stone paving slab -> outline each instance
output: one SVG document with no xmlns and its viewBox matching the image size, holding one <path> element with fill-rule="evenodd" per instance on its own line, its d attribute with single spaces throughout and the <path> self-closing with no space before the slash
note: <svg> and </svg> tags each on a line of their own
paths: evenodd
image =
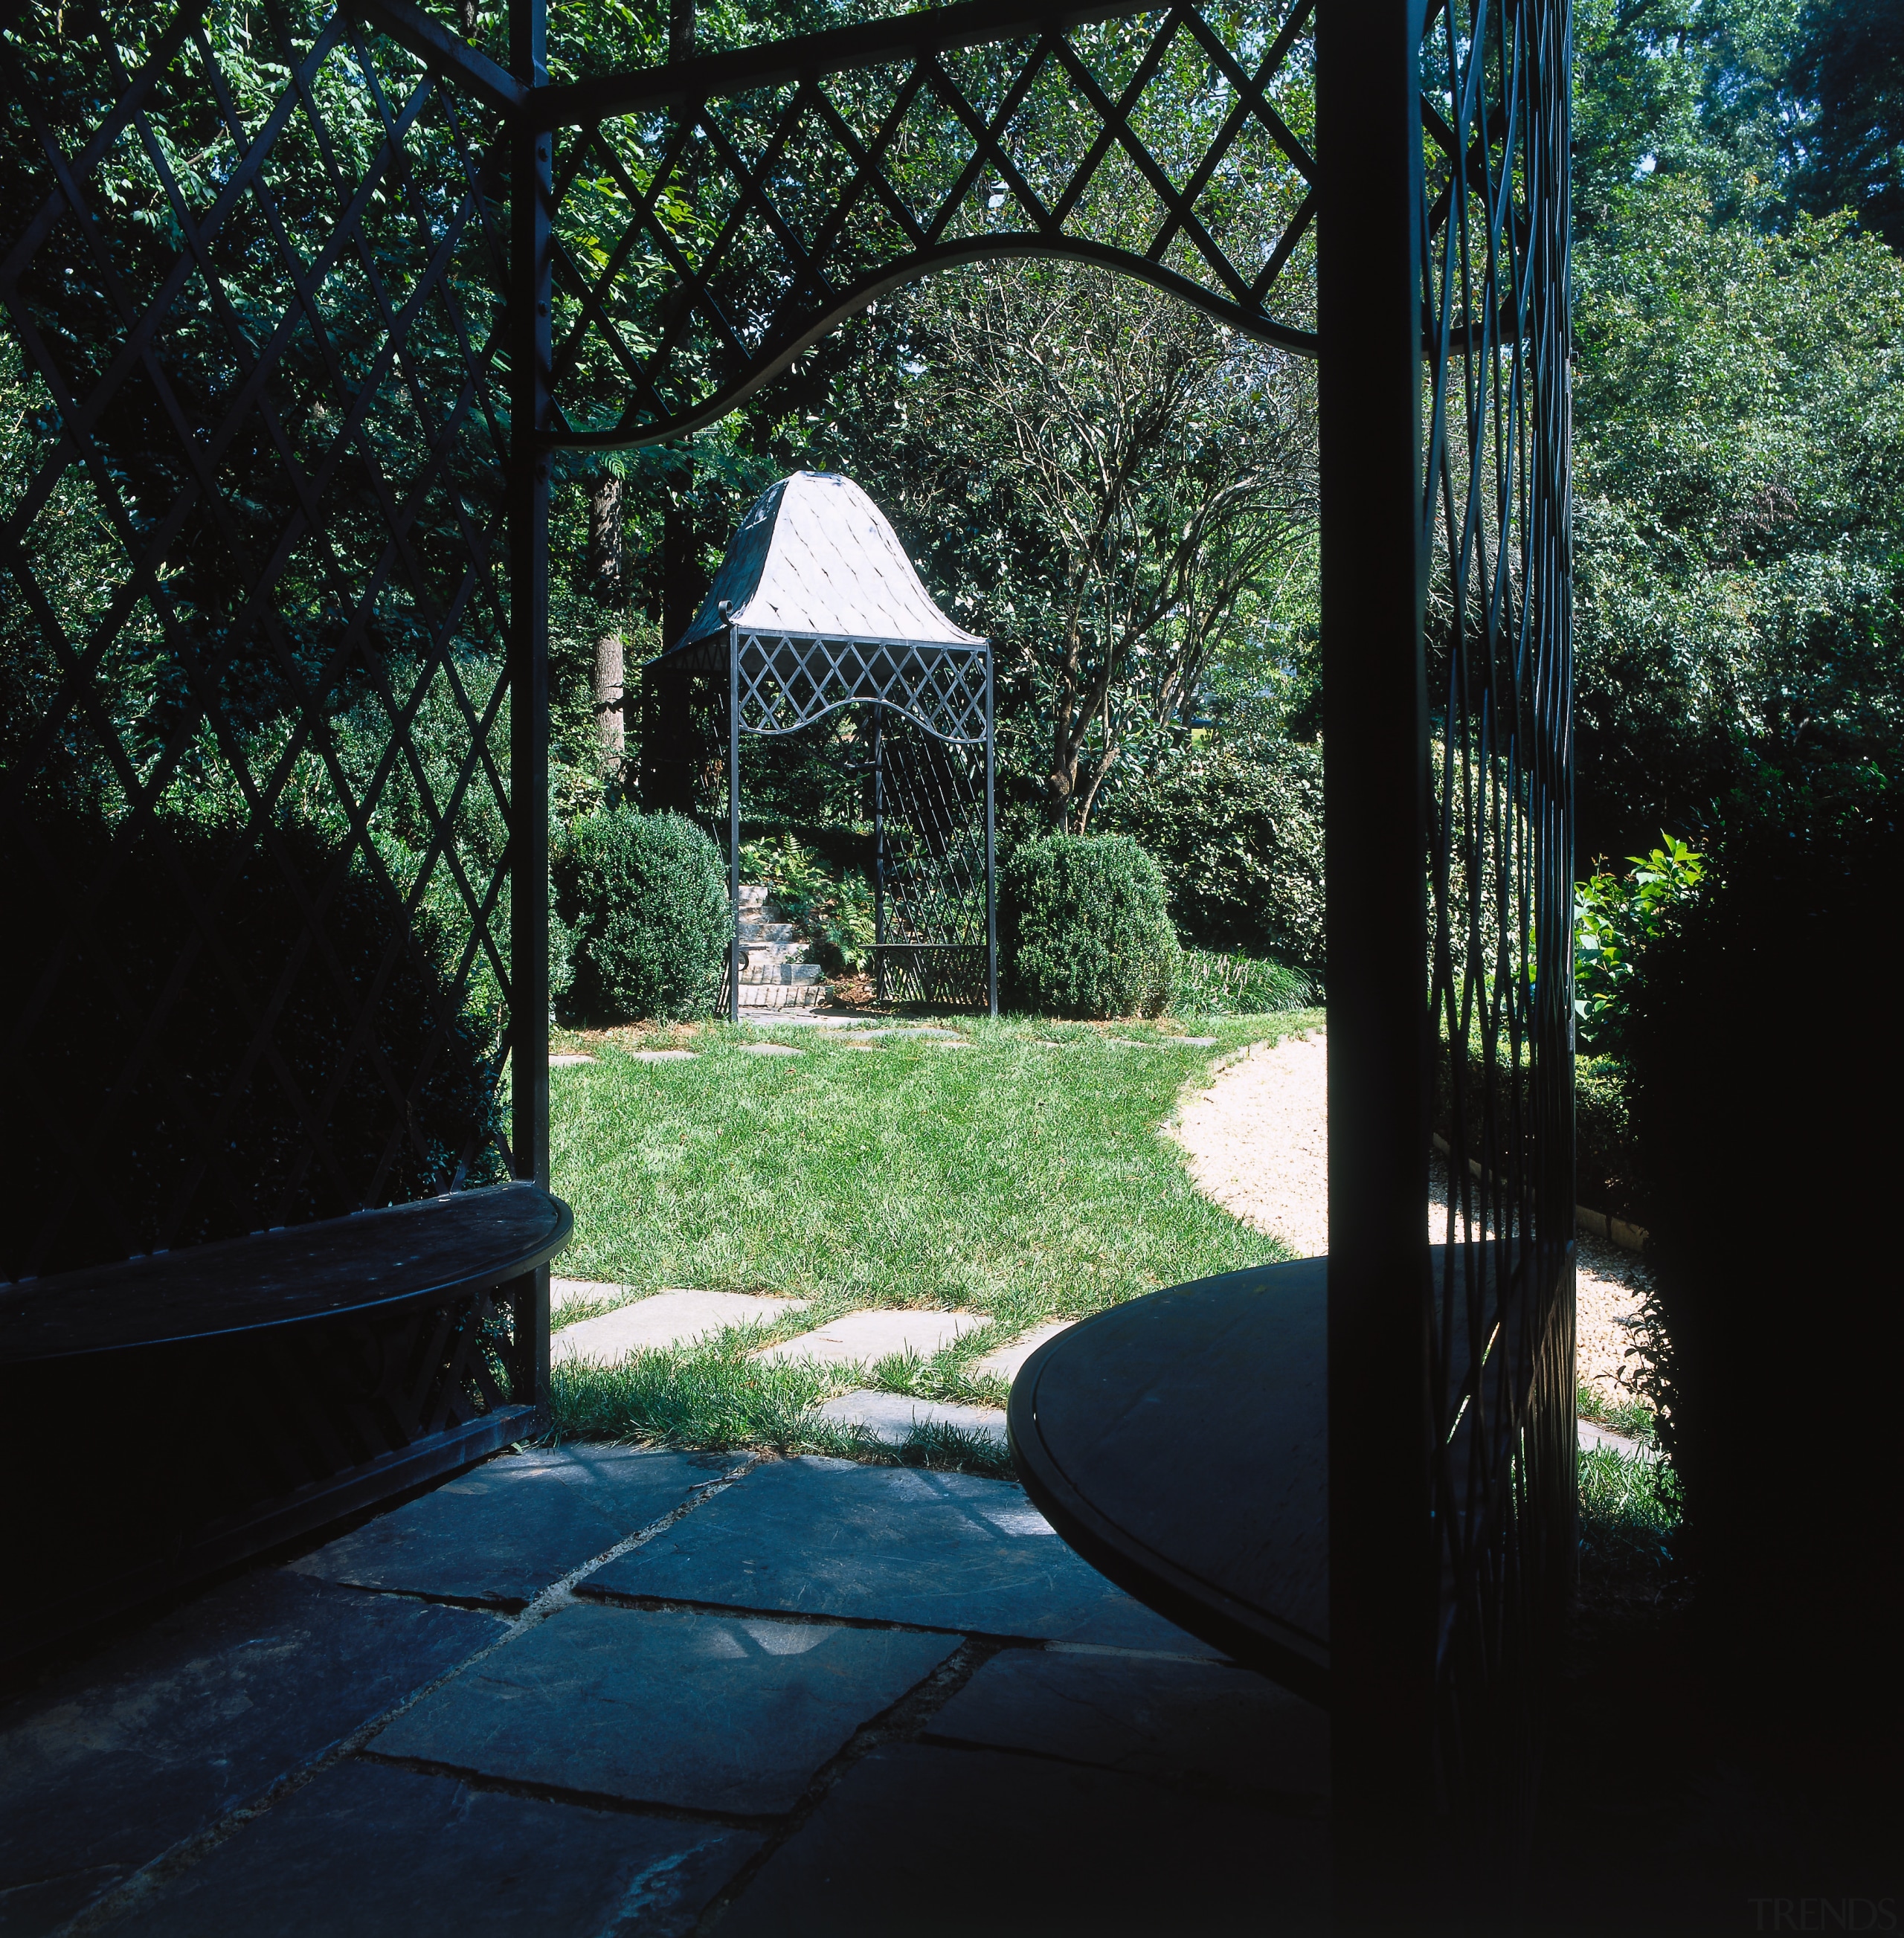
<svg viewBox="0 0 1904 1938">
<path fill-rule="evenodd" d="M 1185 1796 L 1139 1779 L 1036 1758 L 908 1744 L 879 1748 L 848 1769 L 803 1827 L 772 1857 L 720 1921 L 719 1938 L 839 1938 L 839 1933 L 903 1932 L 907 1938 L 1319 1938 L 1327 1930 L 1329 1839 L 1315 1821 L 1219 1800 Z"/>
<path fill-rule="evenodd" d="M 840 1426 L 863 1427 L 882 1444 L 904 1444 L 916 1428 L 943 1426 L 982 1435 L 1003 1446 L 1006 1444 L 1006 1415 L 1002 1409 L 925 1399 L 862 1389 L 829 1400 L 812 1410 L 818 1417 Z"/>
<path fill-rule="evenodd" d="M 593 1056 L 578 1053 L 557 1053 L 550 1054 L 548 1060 L 551 1068 L 563 1068 L 596 1064 L 597 1060 Z"/>
<path fill-rule="evenodd" d="M 624 1053 L 630 1060 L 653 1063 L 694 1059 L 698 1053 L 683 1049 L 632 1049 Z"/>
<path fill-rule="evenodd" d="M 1578 1444 L 1584 1449 L 1606 1449 L 1626 1460 L 1652 1459 L 1658 1457 L 1657 1447 L 1584 1419 L 1577 1422 Z"/>
<path fill-rule="evenodd" d="M 0 1707 L 0 1926 L 11 1938 L 32 1938 L 59 1927 L 107 1888 L 500 1636 L 497 1618 L 484 1613 L 366 1595 L 272 1567 L 245 1574 L 142 1627 L 118 1643 Z"/>
<path fill-rule="evenodd" d="M 251 1824 L 165 1889 L 149 1912 L 114 1928 L 142 1938 L 500 1938 L 687 1937 L 706 1905 L 761 1845 L 758 1834 L 725 1827 L 643 1817 L 472 1789 L 457 1779 L 354 1760 L 335 1768 Z"/>
<path fill-rule="evenodd" d="M 818 1365 L 871 1364 L 888 1356 L 911 1352 L 922 1359 L 931 1358 L 967 1332 L 991 1323 L 987 1315 L 933 1310 L 880 1308 L 852 1313 L 811 1332 L 761 1350 L 752 1356 L 770 1363 L 806 1359 Z"/>
<path fill-rule="evenodd" d="M 578 1321 L 552 1334 L 551 1362 L 583 1359 L 600 1364 L 618 1364 L 639 1350 L 673 1347 L 718 1333 L 730 1326 L 773 1322 L 787 1311 L 803 1309 L 806 1301 L 707 1291 L 679 1289 L 657 1293 L 592 1319 Z"/>
<path fill-rule="evenodd" d="M 752 1815 L 790 1809 L 817 1771 L 867 1720 L 888 1708 L 934 1670 L 958 1645 L 949 1636 L 754 1618 L 579 1605 L 564 1608 L 405 1714 L 373 1742 L 378 1754 L 419 1758 L 491 1776 L 638 1802 Z"/>
<path fill-rule="evenodd" d="M 976 1373 L 1000 1378 L 1009 1382 L 1015 1380 L 1031 1356 L 1042 1345 L 1078 1322 L 1073 1319 L 1061 1319 L 1048 1322 L 1025 1333 L 979 1360 L 973 1369 Z"/>
<path fill-rule="evenodd" d="M 991 1659 L 933 1720 L 928 1733 L 936 1739 L 1033 1753 L 1155 1779 L 1219 1783 L 1230 1791 L 1293 1803 L 1326 1797 L 1329 1782 L 1329 1715 L 1251 1671 L 1216 1663 L 1164 1660 L 1064 1650 L 1009 1650 Z"/>
<path fill-rule="evenodd" d="M 742 1053 L 759 1056 L 797 1056 L 805 1053 L 796 1047 L 770 1043 L 745 1043 L 739 1046 Z"/>
<path fill-rule="evenodd" d="M 1013 1482 L 809 1457 L 762 1464 L 675 1526 L 578 1584 L 582 1595 L 603 1593 L 911 1624 L 949 1630 L 1065 1640 L 1202 1657 L 1216 1653 L 1125 1595 L 1071 1552 Z"/>
<path fill-rule="evenodd" d="M 582 1301 L 620 1300 L 627 1297 L 630 1288 L 621 1283 L 551 1277 L 550 1283 L 551 1316 L 557 1315 L 569 1305 Z"/>
<path fill-rule="evenodd" d="M 730 1456 L 649 1451 L 572 1442 L 558 1450 L 502 1454 L 290 1564 L 300 1574 L 359 1587 L 521 1605 L 563 1576 L 681 1504 L 693 1487 L 709 1482 L 737 1465 Z"/>
</svg>

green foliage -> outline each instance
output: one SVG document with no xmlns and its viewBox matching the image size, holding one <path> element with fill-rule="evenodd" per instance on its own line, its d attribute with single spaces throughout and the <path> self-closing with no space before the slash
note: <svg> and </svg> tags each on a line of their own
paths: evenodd
<svg viewBox="0 0 1904 1938">
<path fill-rule="evenodd" d="M 742 880 L 767 885 L 773 907 L 814 946 L 815 958 L 829 975 L 856 971 L 870 964 L 875 939 L 873 892 L 862 871 L 831 867 L 816 850 L 802 843 L 791 832 L 782 831 L 777 837 L 743 843 L 739 858 Z"/>
<path fill-rule="evenodd" d="M 578 1016 L 608 1022 L 639 1018 L 679 1019 L 710 1014 L 718 999 L 733 923 L 723 859 L 709 836 L 684 816 L 671 813 L 645 815 L 624 806 L 587 817 L 572 825 L 554 858 L 559 910 L 575 935 L 575 973 L 569 1004 Z"/>
<path fill-rule="evenodd" d="M 998 913 L 1003 978 L 1016 1004 L 1059 1016 L 1105 1018 L 1160 1013 L 1172 1000 L 1180 968 L 1181 952 L 1169 919 L 1164 879 L 1155 858 L 1128 836 L 1055 836 L 1019 846 L 1000 870 Z"/>
<path fill-rule="evenodd" d="M 1780 132 L 1792 122 L 1781 80 L 1793 46 L 1790 17 L 1737 0 L 1696 7 L 1674 0 L 1660 8 L 1583 8 L 1575 254 L 1575 656 L 1582 852 L 1627 852 L 1663 822 L 1708 844 L 1729 821 L 1758 812 L 1745 797 L 1800 782 L 1841 791 L 1868 768 L 1897 779 L 1904 767 L 1904 265 L 1848 217 L 1791 217 L 1784 202 Z"/>
<path fill-rule="evenodd" d="M 1684 841 L 1663 831 L 1662 843 L 1645 856 L 1630 856 L 1631 871 L 1622 878 L 1602 867 L 1575 888 L 1575 1002 L 1578 1040 L 1584 1052 L 1616 1051 L 1621 1042 L 1627 1003 L 1634 988 L 1643 949 L 1661 932 L 1673 905 L 1695 889 L 1705 875 L 1705 859 Z"/>
<path fill-rule="evenodd" d="M 1678 1490 L 1670 1466 L 1656 1458 L 1628 1456 L 1608 1447 L 1582 1447 L 1578 1452 L 1577 1506 L 1581 1561 L 1602 1575 L 1660 1576 L 1678 1572 L 1681 1513 Z"/>
<path fill-rule="evenodd" d="M 38 1007 L 38 1020 L 7 1066 L 12 1094 L 32 1101 L 30 1119 L 17 1110 L 5 1165 L 14 1204 L 50 1211 L 77 1186 L 83 1214 L 65 1218 L 54 1250 L 36 1256 L 34 1217 L 8 1221 L 5 1276 L 49 1271 L 333 1216 L 498 1178 L 496 1019 L 458 1001 L 451 978 L 457 951 L 427 907 L 410 916 L 351 846 L 308 824 L 281 824 L 261 850 L 232 818 L 211 812 L 193 819 L 169 813 L 134 834 L 108 892 L 89 907 L 47 988 L 41 951 L 22 946 L 0 952 L 0 1006 L 11 1019 Z M 63 934 L 73 916 L 65 901 L 105 877 L 115 831 L 89 813 L 47 810 L 35 816 L 32 840 L 0 845 L 0 898 L 25 936 Z M 207 904 L 227 910 L 215 950 L 204 948 L 195 913 Z M 309 946 L 305 907 L 327 892 L 323 949 Z M 249 1049 L 261 1021 L 275 1008 L 266 1051 L 254 1062 Z M 220 1129 L 211 1165 L 201 1171 L 203 1125 Z M 123 1076 L 135 1046 L 144 1051 L 137 1074 Z M 322 1132 L 314 1143 L 304 1129 L 306 1112 Z"/>
<path fill-rule="evenodd" d="M 1130 775 L 1105 816 L 1108 826 L 1132 835 L 1159 860 L 1168 885 L 1171 914 L 1179 934 L 1204 948 L 1273 957 L 1319 988 L 1325 968 L 1321 749 L 1289 742 L 1272 733 L 1242 731 L 1156 749 L 1143 771 Z"/>
<path fill-rule="evenodd" d="M 1792 90 L 1805 103 L 1788 136 L 1796 162 L 1794 193 L 1802 205 L 1820 214 L 1847 208 L 1895 249 L 1904 251 L 1904 12 L 1891 0 L 1811 0 L 1802 9 L 1788 74 Z"/>
<path fill-rule="evenodd" d="M 1228 955 L 1193 948 L 1183 949 L 1178 983 L 1171 1007 L 1186 1016 L 1259 1015 L 1304 1009 L 1313 1001 L 1313 991 L 1304 977 L 1279 962 L 1246 955 L 1239 951 Z"/>
</svg>

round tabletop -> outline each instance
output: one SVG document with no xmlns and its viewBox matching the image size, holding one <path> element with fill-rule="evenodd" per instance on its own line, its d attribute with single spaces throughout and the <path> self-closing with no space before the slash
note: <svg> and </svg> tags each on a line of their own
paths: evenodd
<svg viewBox="0 0 1904 1938">
<path fill-rule="evenodd" d="M 1008 1420 L 1013 1452 L 1028 1493 L 1070 1545 L 1119 1586 L 1189 1631 L 1314 1700 L 1326 1700 L 1328 1676 L 1326 1259 L 1316 1259 L 1226 1274 L 1118 1305 L 1057 1335 L 1028 1360 L 1012 1387 Z"/>
</svg>

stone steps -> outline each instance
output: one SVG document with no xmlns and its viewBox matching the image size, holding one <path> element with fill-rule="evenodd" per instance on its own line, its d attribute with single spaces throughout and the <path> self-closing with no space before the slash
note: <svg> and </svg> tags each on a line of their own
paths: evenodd
<svg viewBox="0 0 1904 1938">
<path fill-rule="evenodd" d="M 751 983 L 743 978 L 739 992 L 739 1007 L 743 1013 L 752 1011 L 766 1012 L 800 1011 L 816 1007 L 825 998 L 828 986 L 821 980 L 788 984 Z"/>
<path fill-rule="evenodd" d="M 739 889 L 739 937 L 742 953 L 739 999 L 742 1010 L 801 1010 L 816 1006 L 827 992 L 821 966 L 806 959 L 807 945 L 797 937 L 792 923 L 770 919 L 767 913 L 768 892 L 764 885 L 742 884 Z"/>
</svg>

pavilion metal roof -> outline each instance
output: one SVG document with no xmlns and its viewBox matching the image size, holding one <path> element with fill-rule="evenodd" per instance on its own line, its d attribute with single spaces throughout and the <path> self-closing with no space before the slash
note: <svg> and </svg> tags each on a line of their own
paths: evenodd
<svg viewBox="0 0 1904 1938">
<path fill-rule="evenodd" d="M 928 594 L 886 517 L 859 487 L 843 475 L 801 472 L 781 480 L 762 494 L 743 519 L 694 620 L 673 649 L 677 652 L 720 634 L 733 622 L 742 633 L 870 641 L 900 645 L 976 648 L 985 642 L 948 619 Z"/>
</svg>

